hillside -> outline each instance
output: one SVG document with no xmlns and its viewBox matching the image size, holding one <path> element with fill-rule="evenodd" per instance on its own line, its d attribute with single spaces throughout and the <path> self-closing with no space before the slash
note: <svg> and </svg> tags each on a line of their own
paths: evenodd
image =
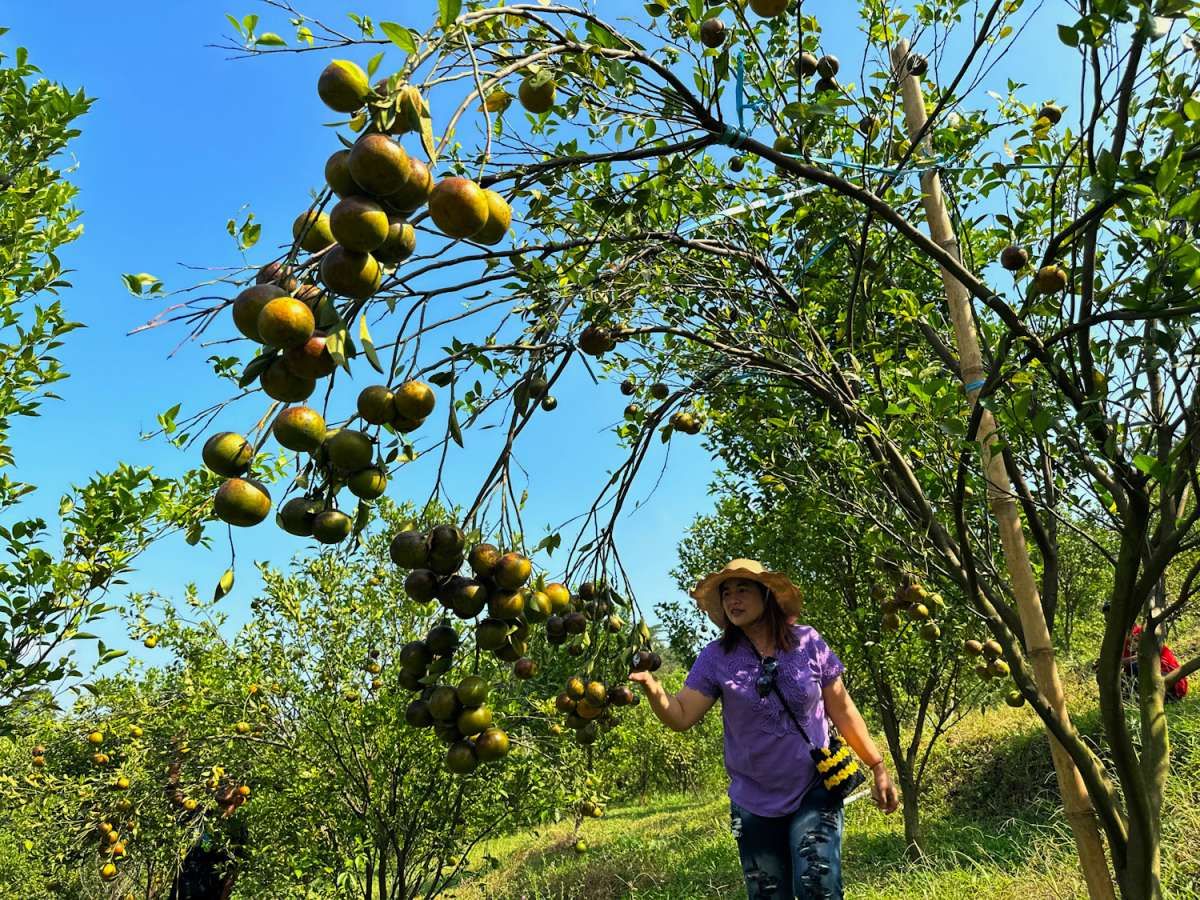
<svg viewBox="0 0 1200 900">
<path fill-rule="evenodd" d="M 927 859 L 915 864 L 906 860 L 900 814 L 886 817 L 864 800 L 848 807 L 844 849 L 848 900 L 1016 900 L 1085 898 L 1068 830 L 1054 803 L 1055 786 L 1041 726 L 1029 710 L 1001 708 L 972 713 L 948 738 L 938 754 L 923 814 L 929 841 Z M 742 883 L 734 842 L 728 833 L 728 805 L 723 795 L 659 797 L 647 804 L 612 808 L 602 820 L 589 820 L 580 831 L 590 848 L 583 854 L 576 853 L 569 823 L 494 841 L 480 852 L 474 868 L 486 871 L 451 894 L 460 900 L 534 900 L 633 897 L 677 900 L 739 897 Z M 1184 703 L 1168 707 L 1172 739 L 1172 779 L 1163 820 L 1169 823 L 1163 864 L 1168 898 L 1200 898 L 1200 692 L 1194 690 Z M 1097 735 L 1097 709 L 1085 704 L 1076 723 L 1085 734 Z M 1088 696 L 1087 671 L 1065 672 L 1071 695 Z M 1180 641 L 1181 652 L 1194 652 L 1198 640 Z"/>
</svg>

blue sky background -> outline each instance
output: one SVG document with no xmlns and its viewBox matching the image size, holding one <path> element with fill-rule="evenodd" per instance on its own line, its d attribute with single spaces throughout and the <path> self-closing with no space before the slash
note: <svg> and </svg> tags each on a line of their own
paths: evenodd
<svg viewBox="0 0 1200 900">
<path fill-rule="evenodd" d="M 62 254 L 75 287 L 63 296 L 69 314 L 89 327 L 71 335 L 61 354 L 71 378 L 57 387 L 64 401 L 44 406 L 42 418 L 15 423 L 16 477 L 41 486 L 21 512 L 52 517 L 63 489 L 121 461 L 177 473 L 196 461 L 160 440 L 142 442 L 138 435 L 155 428 L 155 415 L 181 401 L 186 412 L 226 398 L 228 384 L 217 381 L 204 360 L 215 351 L 189 343 L 168 359 L 184 332 L 174 326 L 131 337 L 126 334 L 159 311 L 163 302 L 128 297 L 118 277 L 123 272 L 151 272 L 178 288 L 197 280 L 179 265 L 228 266 L 243 262 L 224 225 L 247 203 L 263 226 L 263 237 L 246 262 L 263 263 L 290 237 L 290 223 L 322 181 L 323 162 L 336 146 L 333 133 L 321 126 L 335 117 L 316 98 L 316 77 L 329 58 L 343 55 L 364 64 L 370 52 L 314 53 L 235 61 L 211 46 L 230 34 L 224 13 L 260 13 L 262 30 L 289 31 L 263 4 L 126 0 L 108 4 L 48 0 L 7 4 L 0 21 L 12 29 L 0 42 L 5 54 L 22 44 L 46 76 L 99 98 L 72 147 L 85 234 Z M 611 384 L 599 387 L 577 377 L 556 391 L 561 406 L 527 434 L 520 460 L 536 474 L 525 519 L 535 541 L 545 526 L 583 510 L 620 456 L 608 431 L 626 401 Z M 621 530 L 623 554 L 644 610 L 679 593 L 669 577 L 678 537 L 696 514 L 711 509 L 711 461 L 699 438 L 672 440 L 670 466 L 649 506 L 626 518 Z M 190 580 L 209 590 L 227 564 L 228 550 L 222 538 L 211 553 L 178 540 L 167 541 L 143 557 L 130 588 L 179 594 Z M 267 559 L 281 565 L 303 545 L 268 524 L 238 532 L 238 584 L 223 604 L 236 625 L 245 620 L 257 581 L 250 560 Z M 1004 91 L 1007 76 L 1055 77 L 1050 59 L 1066 51 L 1054 38 L 1053 20 L 1074 20 L 1064 4 L 1056 4 L 1016 53 L 990 74 L 984 86 Z M 863 41 L 851 16 L 822 13 L 844 5 L 831 0 L 808 7 L 825 23 L 825 42 L 856 73 Z M 467 435 L 467 451 L 457 451 L 452 495 L 468 503 L 494 456 L 477 453 L 478 441 Z M 361 4 L 358 11 L 419 26 L 435 14 L 436 0 L 402 4 Z M 429 467 L 417 464 L 392 481 L 391 497 L 422 499 L 428 494 Z M 221 429 L 247 430 L 265 407 L 258 400 L 217 421 Z M 300 8 L 336 22 L 345 6 L 341 2 L 311 2 Z M 641 11 L 641 3 L 604 0 L 606 17 Z M 375 381 L 367 369 L 345 391 L 348 405 L 358 389 Z M 101 632 L 115 646 L 129 646 L 115 623 Z M 400 50 L 391 50 L 380 74 L 401 64 Z M 648 466 L 638 496 L 644 496 L 655 475 Z M 233 333 L 225 322 L 212 336 Z M 375 332 L 377 343 L 392 336 Z"/>
</svg>

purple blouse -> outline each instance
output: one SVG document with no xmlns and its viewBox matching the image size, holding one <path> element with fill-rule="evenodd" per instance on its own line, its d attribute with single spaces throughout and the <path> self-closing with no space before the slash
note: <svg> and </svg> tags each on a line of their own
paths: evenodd
<svg viewBox="0 0 1200 900">
<path fill-rule="evenodd" d="M 717 640 L 704 647 L 684 682 L 686 686 L 722 702 L 725 765 L 731 780 L 728 793 L 733 801 L 755 815 L 778 817 L 795 812 L 816 776 L 810 745 L 801 736 L 774 691 L 759 698 L 755 681 L 762 672 L 760 660 L 745 637 L 726 654 Z M 794 715 L 799 719 L 809 737 L 821 747 L 829 737 L 821 689 L 837 680 L 845 670 L 842 662 L 813 627 L 794 624 L 796 648 L 778 655 L 777 683 Z"/>
</svg>

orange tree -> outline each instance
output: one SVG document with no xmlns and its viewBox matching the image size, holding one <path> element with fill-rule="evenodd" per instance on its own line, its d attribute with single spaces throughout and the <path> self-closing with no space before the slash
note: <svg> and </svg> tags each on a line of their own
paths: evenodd
<svg viewBox="0 0 1200 900">
<path fill-rule="evenodd" d="M 629 602 L 612 533 L 654 441 L 700 430 L 705 402 L 727 402 L 734 377 L 749 374 L 813 402 L 868 463 L 873 486 L 894 501 L 998 642 L 1018 688 L 1047 727 L 1065 808 L 1092 896 L 1113 893 L 1101 835 L 1123 896 L 1160 896 L 1159 826 L 1169 750 L 1155 642 L 1193 596 L 1194 576 L 1169 600 L 1156 588 L 1173 557 L 1194 545 L 1195 372 L 1188 367 L 1199 257 L 1191 233 L 1199 213 L 1196 65 L 1182 0 L 1090 4 L 1066 17 L 1018 3 L 859 4 L 859 47 L 828 47 L 818 18 L 781 0 L 705 8 L 703 2 L 649 3 L 636 19 L 611 21 L 576 4 L 485 4 L 440 0 L 433 23 L 381 21 L 355 13 L 351 31 L 271 0 L 279 21 L 236 20 L 234 45 L 252 55 L 326 50 L 316 91 L 359 138 L 332 145 L 323 186 L 293 224 L 294 243 L 268 269 L 229 281 L 229 301 L 190 300 L 178 314 L 198 332 L 236 327 L 257 350 L 243 369 L 235 356 L 217 368 L 279 404 L 304 402 L 336 369 L 382 373 L 352 404 L 330 392 L 325 408 L 287 407 L 274 436 L 300 454 L 284 526 L 335 543 L 364 525 L 388 472 L 419 454 L 445 454 L 487 425 L 503 426 L 497 458 L 463 516 L 463 525 L 528 554 L 513 477 L 514 449 L 533 418 L 555 407 L 554 385 L 584 367 L 613 375 L 633 401 L 616 433 L 630 450 L 576 524 L 561 577 L 582 588 L 580 607 Z M 1028 548 L 1051 560 L 1056 512 L 1064 504 L 1121 538 L 1098 678 L 1109 760 L 1101 760 L 1071 725 Z M 1082 98 L 1072 111 L 1014 83 L 984 95 L 997 56 L 1054 26 Z M 272 499 L 248 474 L 240 435 L 209 444 L 208 464 L 229 478 L 215 501 L 218 516 L 240 526 L 266 519 Z M 953 482 L 926 475 L 912 445 L 911 413 L 918 409 L 954 439 Z M 1122 712 L 1119 681 L 1122 638 L 1139 617 L 1151 638 L 1142 642 L 1140 716 L 1132 729 Z M 645 643 L 632 615 L 621 640 L 605 639 L 604 618 L 584 611 L 581 660 L 612 672 L 611 654 Z M 939 271 L 946 291 L 893 278 L 912 270 Z M 405 60 L 379 79 L 380 52 L 400 50 Z M 439 566 L 417 581 L 454 577 L 452 553 Z M 703 370 L 677 364 L 689 351 L 707 356 Z M 357 499 L 354 516 L 336 507 L 345 489 Z M 455 295 L 469 304 L 452 313 L 438 303 Z M 520 632 L 522 616 L 490 616 Z M 436 406 L 445 428 L 422 424 Z M 325 440 L 326 421 L 347 426 Z M 935 237 L 919 227 L 920 203 Z"/>
<path fill-rule="evenodd" d="M 15 728 L 17 707 L 35 701 L 49 703 L 85 674 L 74 652 L 80 640 L 96 639 L 85 630 L 112 609 L 106 598 L 113 584 L 120 584 L 140 552 L 168 532 L 200 526 L 204 496 L 212 489 L 200 476 L 174 481 L 156 476 L 151 469 L 122 465 L 110 472 L 95 474 L 87 484 L 68 488 L 58 503 L 60 547 L 54 548 L 55 529 L 26 507 L 37 485 L 7 476 L 0 477 L 0 548 L 0 735 Z M 41 415 L 56 383 L 67 377 L 58 355 L 67 335 L 82 326 L 67 317 L 58 296 L 71 285 L 59 255 L 83 230 L 65 153 L 93 99 L 43 77 L 22 46 L 11 60 L 0 55 L 0 443 L 0 469 L 16 463 L 9 441 L 14 419 Z M 96 649 L 101 664 L 120 655 L 100 642 Z"/>
<path fill-rule="evenodd" d="M 561 715 L 547 700 L 575 669 L 550 658 L 525 678 L 511 678 L 508 664 L 489 655 L 478 658 L 467 644 L 432 660 L 430 682 L 416 694 L 408 686 L 415 646 L 441 628 L 440 639 L 456 644 L 463 627 L 440 605 L 408 597 L 390 556 L 388 535 L 373 533 L 352 561 L 332 551 L 298 559 L 289 573 L 263 567 L 264 591 L 253 601 L 254 619 L 230 637 L 220 599 L 202 600 L 191 590 L 182 604 L 154 595 L 138 596 L 129 616 L 131 631 L 153 630 L 157 668 L 134 662 L 124 674 L 100 680 L 67 717 L 29 720 L 30 739 L 7 747 L 12 777 L 5 779 L 6 830 L 27 843 L 11 883 L 29 883 L 29 897 L 166 896 L 203 855 L 216 875 L 247 895 L 304 896 L 312 886 L 350 896 L 396 898 L 435 897 L 486 861 L 479 843 L 501 830 L 567 816 L 598 815 L 608 794 L 589 747 L 562 739 Z M 481 760 L 471 774 L 447 772 L 463 739 L 442 732 L 463 716 L 484 716 L 504 724 L 503 751 L 485 757 L 488 729 L 474 741 Z M 394 529 L 415 523 L 407 514 L 384 503 L 381 516 Z M 446 689 L 454 700 L 455 716 L 430 715 Z M 546 643 L 535 639 L 530 658 L 546 658 Z M 608 747 L 607 723 L 595 749 Z"/>
</svg>

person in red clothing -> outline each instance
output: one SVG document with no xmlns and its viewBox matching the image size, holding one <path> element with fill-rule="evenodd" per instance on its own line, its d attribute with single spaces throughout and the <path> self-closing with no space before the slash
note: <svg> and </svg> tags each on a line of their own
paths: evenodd
<svg viewBox="0 0 1200 900">
<path fill-rule="evenodd" d="M 1136 690 L 1138 668 L 1137 657 L 1139 643 L 1144 629 L 1136 623 L 1125 639 L 1122 653 L 1123 675 L 1122 679 L 1124 692 L 1131 697 Z M 1179 660 L 1164 641 L 1160 654 L 1160 671 L 1165 676 L 1180 666 Z M 1166 693 L 1165 700 L 1169 702 L 1183 699 L 1189 689 L 1187 677 L 1179 679 Z M 1110 605 L 1106 603 L 1103 610 L 1107 613 Z"/>
</svg>

